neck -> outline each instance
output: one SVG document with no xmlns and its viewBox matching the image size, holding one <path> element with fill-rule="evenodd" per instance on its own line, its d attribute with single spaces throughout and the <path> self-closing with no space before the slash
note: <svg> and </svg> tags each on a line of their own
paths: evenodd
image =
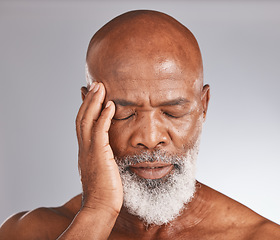
<svg viewBox="0 0 280 240">
<path fill-rule="evenodd" d="M 165 231 L 175 232 L 179 232 L 184 229 L 184 230 L 193 228 L 198 225 L 205 218 L 209 212 L 211 208 L 210 204 L 210 194 L 205 190 L 205 186 L 197 181 L 196 186 L 196 192 L 191 202 L 186 205 L 181 215 L 171 222 L 165 225 L 158 226 L 156 225 L 147 225 L 136 216 L 129 213 L 126 208 L 123 207 L 121 211 L 114 227 L 113 232 L 120 234 L 124 234 L 127 236 L 133 235 L 134 236 L 143 237 L 146 235 L 157 235 L 161 232 L 167 232 Z M 169 237 L 169 234 L 165 235 Z"/>
</svg>

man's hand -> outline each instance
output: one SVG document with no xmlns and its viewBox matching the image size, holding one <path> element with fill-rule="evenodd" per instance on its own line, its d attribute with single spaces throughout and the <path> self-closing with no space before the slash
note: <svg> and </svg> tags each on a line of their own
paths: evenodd
<svg viewBox="0 0 280 240">
<path fill-rule="evenodd" d="M 103 83 L 93 83 L 88 93 L 87 93 L 78 113 L 76 121 L 76 128 L 79 147 L 79 167 L 83 190 L 83 201 L 82 208 L 101 209 L 118 214 L 121 208 L 123 201 L 123 190 L 117 164 L 116 164 L 112 150 L 109 144 L 109 138 L 108 133 L 115 110 L 115 106 L 112 101 L 108 101 L 103 111 L 102 108 L 105 96 L 105 89 Z"/>
<path fill-rule="evenodd" d="M 117 165 L 114 159 L 113 153 L 109 143 L 109 137 L 108 133 L 115 110 L 115 106 L 112 101 L 108 101 L 104 109 L 102 108 L 105 97 L 105 89 L 103 83 L 93 83 L 93 84 L 86 95 L 78 113 L 76 121 L 76 126 L 79 149 L 79 167 L 83 190 L 83 202 L 80 210 L 68 228 L 58 239 L 61 240 L 84 239 L 108 239 L 122 206 L 123 200 L 123 191 L 122 184 Z"/>
</svg>

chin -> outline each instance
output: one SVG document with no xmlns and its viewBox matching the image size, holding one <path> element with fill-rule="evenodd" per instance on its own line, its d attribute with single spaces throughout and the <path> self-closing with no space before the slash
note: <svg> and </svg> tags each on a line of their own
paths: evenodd
<svg viewBox="0 0 280 240">
<path fill-rule="evenodd" d="M 195 145 L 184 154 L 180 155 L 170 155 L 165 152 L 159 151 L 152 153 L 143 152 L 137 155 L 128 156 L 123 158 L 116 158 L 122 180 L 124 192 L 124 206 L 130 214 L 137 216 L 147 225 L 160 225 L 167 224 L 177 218 L 192 199 L 196 189 L 195 187 L 196 183 L 195 175 L 196 163 L 199 145 L 199 140 Z M 131 166 L 152 166 L 157 167 L 154 164 L 160 162 L 160 164 L 172 165 L 172 170 L 160 178 L 145 178 L 141 177 L 134 171 L 129 170 Z M 153 171 L 161 171 L 159 170 L 148 170 L 153 176 L 157 176 L 157 173 L 153 175 Z"/>
</svg>

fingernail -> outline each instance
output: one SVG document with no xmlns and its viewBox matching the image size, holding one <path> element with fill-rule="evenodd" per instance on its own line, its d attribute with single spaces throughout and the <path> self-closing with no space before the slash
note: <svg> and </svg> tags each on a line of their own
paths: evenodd
<svg viewBox="0 0 280 240">
<path fill-rule="evenodd" d="M 95 82 L 93 82 L 90 87 L 89 90 L 90 91 L 94 88 L 97 83 Z"/>
<path fill-rule="evenodd" d="M 106 108 L 110 107 L 111 103 L 111 101 L 108 101 L 106 104 L 105 108 Z"/>
<path fill-rule="evenodd" d="M 93 89 L 94 94 L 96 92 L 97 92 L 100 86 L 99 84 L 96 84 Z"/>
</svg>

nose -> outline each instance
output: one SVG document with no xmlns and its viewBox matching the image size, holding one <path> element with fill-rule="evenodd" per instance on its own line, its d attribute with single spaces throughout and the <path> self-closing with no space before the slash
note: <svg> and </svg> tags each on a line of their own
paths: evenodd
<svg viewBox="0 0 280 240">
<path fill-rule="evenodd" d="M 156 114 L 148 113 L 143 113 L 142 116 L 138 116 L 138 118 L 136 124 L 135 129 L 131 137 L 131 145 L 135 148 L 149 149 L 153 149 L 163 147 L 169 145 L 170 141 L 169 133 L 167 128 L 160 119 L 156 117 Z"/>
</svg>

